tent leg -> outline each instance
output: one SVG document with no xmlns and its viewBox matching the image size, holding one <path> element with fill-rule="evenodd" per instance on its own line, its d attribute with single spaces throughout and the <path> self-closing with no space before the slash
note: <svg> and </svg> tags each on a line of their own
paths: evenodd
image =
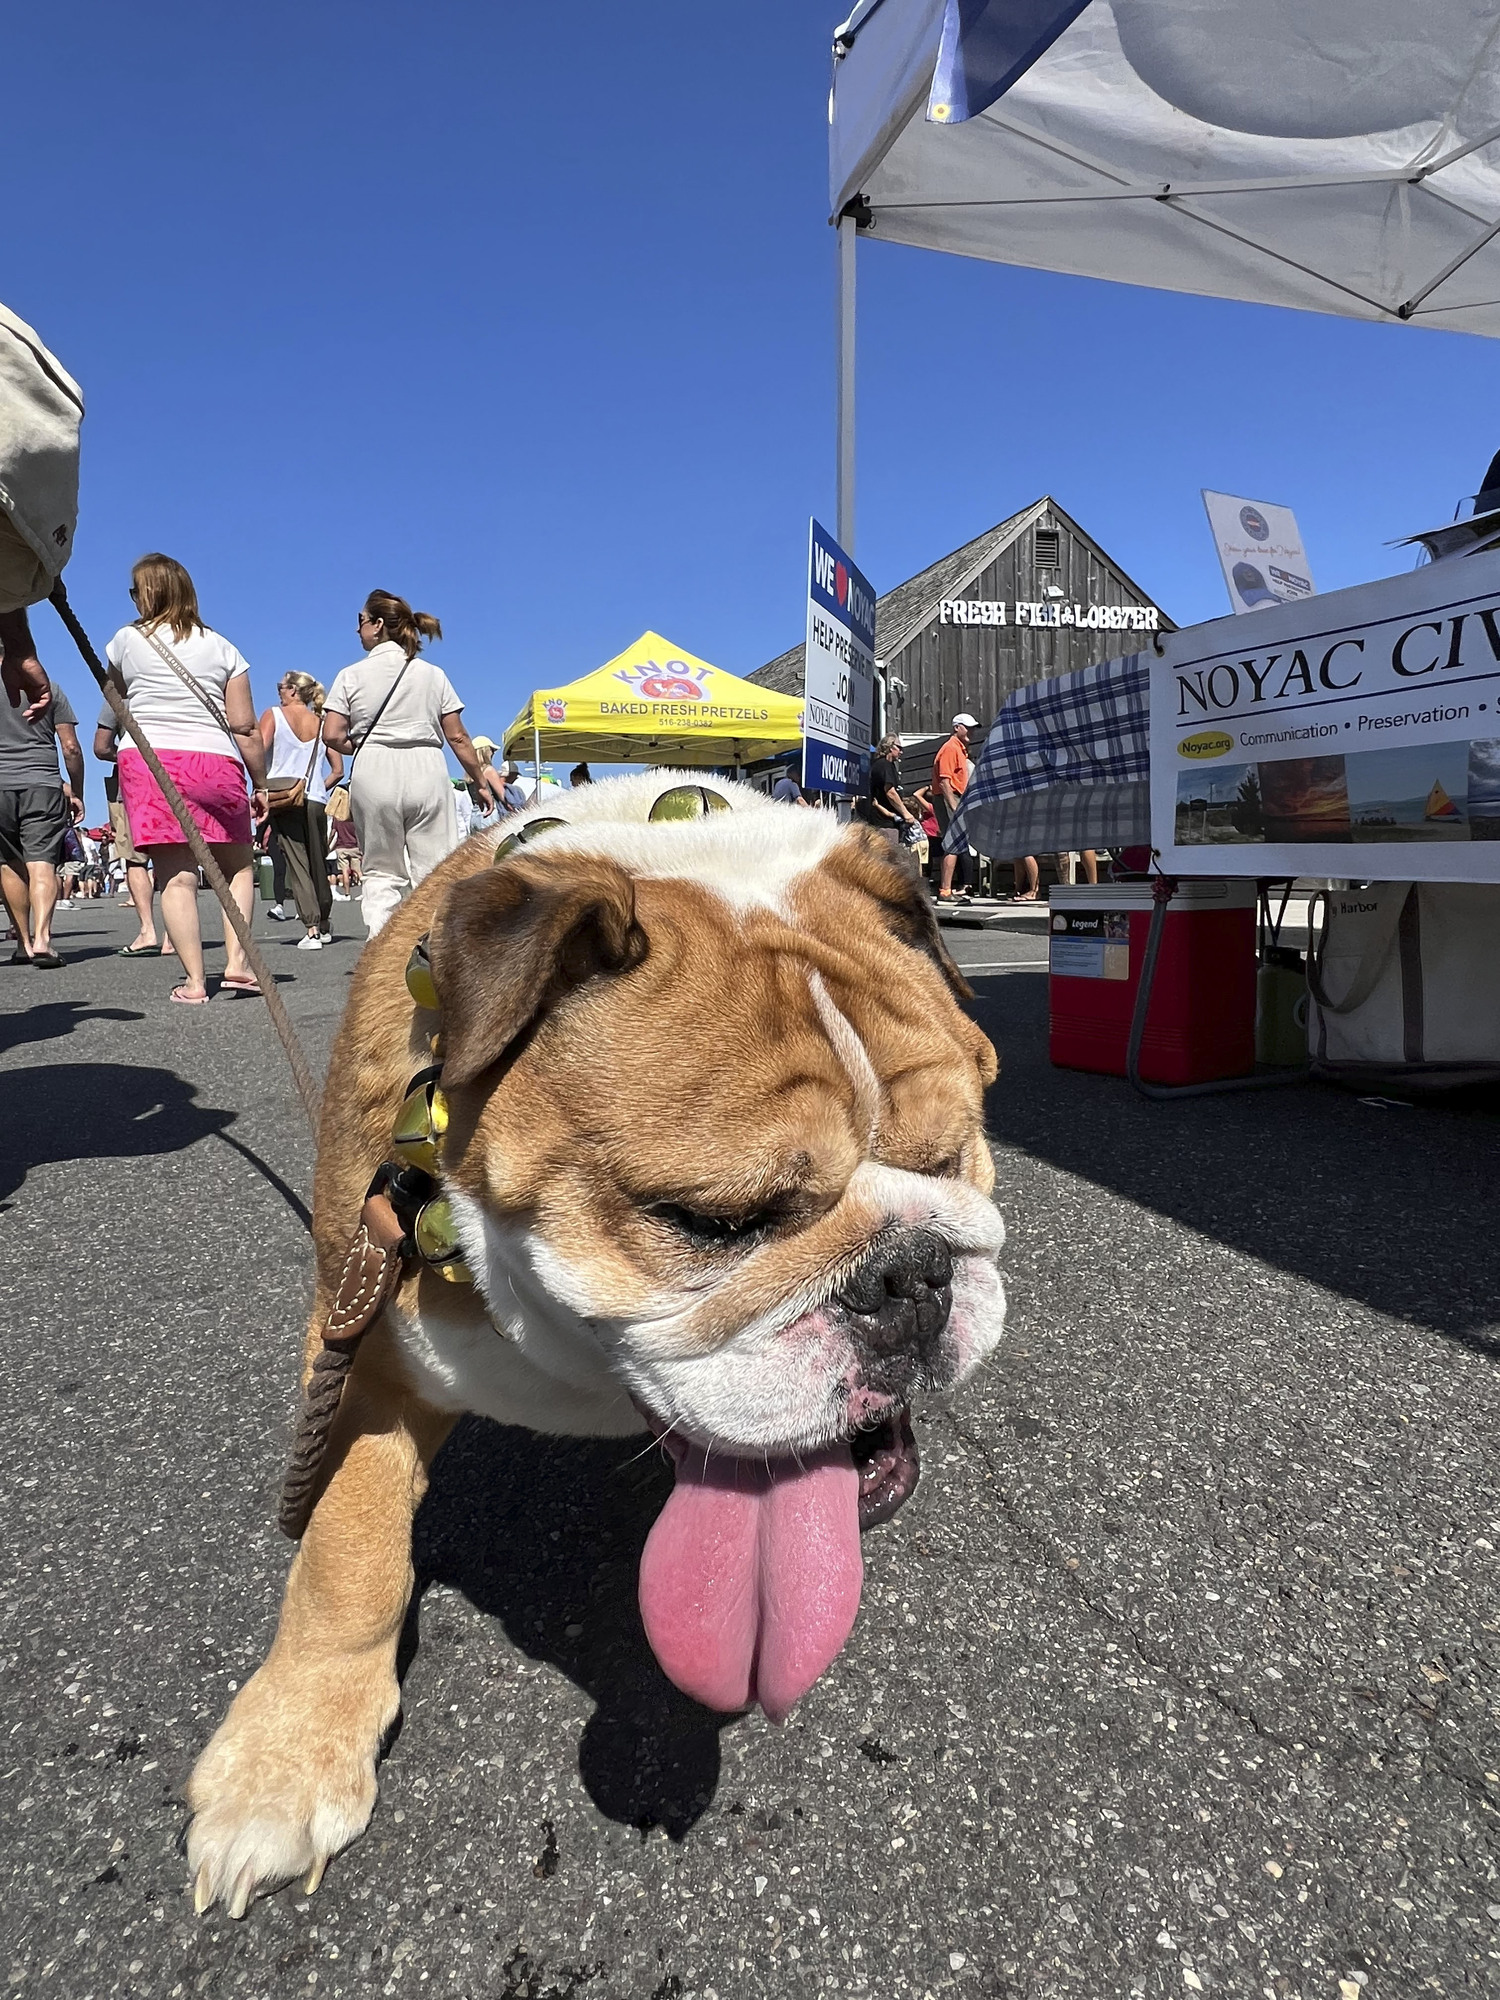
<svg viewBox="0 0 1500 2000">
<path fill-rule="evenodd" d="M 538 803 L 540 796 L 541 774 L 540 736 L 539 727 L 534 726 L 534 767 L 535 779 L 533 797 L 533 803 Z"/>
<path fill-rule="evenodd" d="M 838 542 L 847 555 L 854 554 L 855 528 L 855 369 L 856 247 L 858 228 L 854 215 L 844 214 L 838 222 L 838 302 L 836 534 Z"/>
</svg>

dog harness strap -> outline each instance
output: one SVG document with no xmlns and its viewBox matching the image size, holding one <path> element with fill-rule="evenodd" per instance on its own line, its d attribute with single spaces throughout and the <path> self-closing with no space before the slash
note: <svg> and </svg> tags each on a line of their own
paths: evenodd
<svg viewBox="0 0 1500 2000">
<path fill-rule="evenodd" d="M 344 1260 L 338 1287 L 305 1388 L 280 1496 L 278 1519 L 281 1530 L 290 1540 L 300 1540 L 310 1519 L 319 1473 L 359 1342 L 392 1296 L 400 1280 L 410 1246 L 408 1228 L 391 1201 L 382 1172 L 363 1205 L 359 1226 Z"/>
<path fill-rule="evenodd" d="M 370 1194 L 363 1205 L 359 1226 L 344 1261 L 335 1298 L 321 1337 L 327 1346 L 353 1348 L 390 1298 L 400 1277 L 406 1229 L 386 1192 Z"/>
</svg>

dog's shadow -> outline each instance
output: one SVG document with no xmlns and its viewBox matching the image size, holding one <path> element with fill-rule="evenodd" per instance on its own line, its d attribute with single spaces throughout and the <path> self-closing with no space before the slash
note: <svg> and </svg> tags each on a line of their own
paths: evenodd
<svg viewBox="0 0 1500 2000">
<path fill-rule="evenodd" d="M 732 1718 L 707 1710 L 678 1691 L 663 1675 L 647 1643 L 636 1599 L 641 1548 L 673 1481 L 660 1453 L 633 1440 L 556 1440 L 470 1416 L 462 1420 L 434 1463 L 429 1491 L 414 1524 L 415 1589 L 397 1660 L 403 1678 L 417 1650 L 421 1597 L 433 1582 L 457 1589 L 480 1611 L 499 1619 L 512 1642 L 529 1656 L 559 1668 L 596 1702 L 579 1747 L 579 1773 L 592 1800 L 606 1816 L 645 1832 L 659 1826 L 675 1839 L 685 1834 L 712 1800 L 720 1770 L 719 1732 Z"/>
</svg>

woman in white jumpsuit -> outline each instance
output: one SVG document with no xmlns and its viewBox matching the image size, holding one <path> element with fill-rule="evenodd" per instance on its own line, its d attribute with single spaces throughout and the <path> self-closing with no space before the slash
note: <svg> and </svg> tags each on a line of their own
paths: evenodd
<svg viewBox="0 0 1500 2000">
<path fill-rule="evenodd" d="M 491 765 L 482 763 L 461 720 L 462 703 L 442 670 L 419 656 L 423 638 L 441 638 L 440 621 L 388 592 L 374 591 L 359 614 L 358 633 L 367 658 L 338 672 L 325 702 L 324 742 L 329 749 L 356 757 L 349 783 L 351 809 L 363 859 L 363 912 L 370 935 L 378 931 L 406 895 L 458 844 L 459 835 L 445 751 L 450 748 L 469 780 L 500 804 L 504 786 Z"/>
</svg>

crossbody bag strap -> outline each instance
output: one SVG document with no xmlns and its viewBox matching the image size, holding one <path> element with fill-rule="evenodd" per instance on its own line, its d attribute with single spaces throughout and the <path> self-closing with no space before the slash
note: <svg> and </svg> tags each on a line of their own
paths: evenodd
<svg viewBox="0 0 1500 2000">
<path fill-rule="evenodd" d="M 303 783 L 305 789 L 311 786 L 316 768 L 319 752 L 322 746 L 323 719 L 320 714 L 317 719 L 317 725 L 312 741 L 308 764 L 304 776 Z"/>
<path fill-rule="evenodd" d="M 351 755 L 350 769 L 346 772 L 344 781 L 347 786 L 352 775 L 353 761 L 357 754 L 371 739 L 387 707 L 397 690 L 414 656 L 408 656 L 387 693 L 380 703 L 370 724 L 360 738 Z"/>
<path fill-rule="evenodd" d="M 155 630 L 138 627 L 144 638 L 182 682 L 197 698 L 238 751 L 236 740 L 224 708 L 180 661 L 171 649 L 158 636 Z"/>
</svg>

